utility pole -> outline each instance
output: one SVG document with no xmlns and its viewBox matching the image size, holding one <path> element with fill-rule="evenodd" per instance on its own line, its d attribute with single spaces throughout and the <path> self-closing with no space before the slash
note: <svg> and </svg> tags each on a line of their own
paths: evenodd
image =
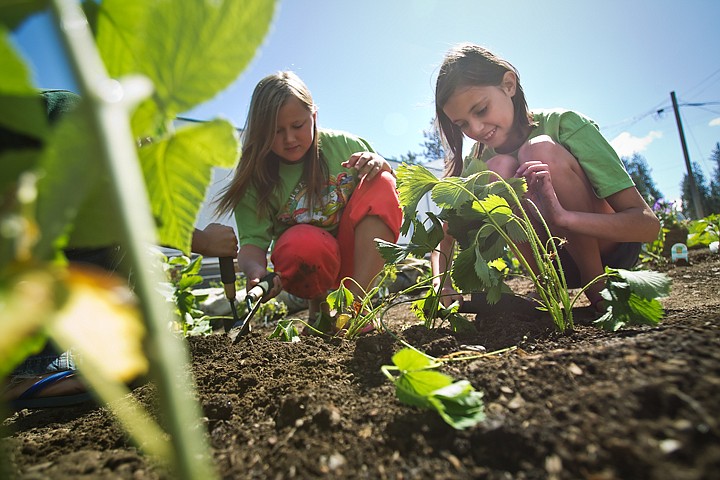
<svg viewBox="0 0 720 480">
<path fill-rule="evenodd" d="M 690 188 L 691 194 L 696 215 L 698 219 L 704 218 L 704 214 L 699 193 L 689 158 L 689 156 L 678 106 L 675 91 L 671 91 L 670 93 L 674 112 L 681 142 L 682 149 L 686 166 Z"/>
</svg>

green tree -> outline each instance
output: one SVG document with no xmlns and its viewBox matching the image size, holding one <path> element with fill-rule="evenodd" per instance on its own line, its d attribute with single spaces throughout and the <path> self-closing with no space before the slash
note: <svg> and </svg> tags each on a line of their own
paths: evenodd
<svg viewBox="0 0 720 480">
<path fill-rule="evenodd" d="M 623 157 L 622 160 L 629 174 L 635 183 L 639 192 L 648 204 L 652 205 L 659 199 L 663 198 L 662 194 L 657 188 L 650 174 L 650 170 L 644 157 L 635 152 L 631 158 Z"/>
<path fill-rule="evenodd" d="M 705 213 L 720 213 L 720 143 L 716 143 L 715 148 L 711 154 L 711 162 L 713 162 L 715 166 L 710 183 L 710 187 L 709 212 Z"/>
<path fill-rule="evenodd" d="M 424 150 L 422 155 L 430 162 L 431 161 L 442 159 L 445 157 L 445 153 L 437 126 L 436 122 L 434 119 L 430 121 L 431 125 L 429 129 L 423 131 L 423 135 L 425 139 L 423 143 Z"/>
<path fill-rule="evenodd" d="M 692 167 L 698 192 L 703 210 L 706 214 L 710 211 L 711 193 L 707 181 L 699 164 L 693 163 Z M 690 184 L 687 173 L 683 177 L 681 185 L 682 190 L 682 206 L 683 212 L 687 218 L 696 219 L 695 209 L 691 192 Z"/>
<path fill-rule="evenodd" d="M 403 162 L 409 164 L 415 164 L 419 163 L 418 160 L 418 154 L 414 152 L 410 151 L 409 151 L 405 154 L 401 154 L 399 160 L 401 162 Z"/>
</svg>

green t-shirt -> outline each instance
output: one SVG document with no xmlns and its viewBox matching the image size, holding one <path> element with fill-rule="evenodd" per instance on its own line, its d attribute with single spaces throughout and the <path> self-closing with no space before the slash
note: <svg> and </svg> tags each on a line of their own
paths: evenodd
<svg viewBox="0 0 720 480">
<path fill-rule="evenodd" d="M 251 244 L 266 250 L 274 240 L 290 227 L 297 224 L 311 224 L 335 233 L 345 206 L 358 183 L 357 170 L 344 168 L 341 163 L 349 159 L 352 154 L 364 151 L 375 152 L 368 142 L 361 138 L 345 132 L 322 130 L 319 133 L 319 146 L 321 153 L 328 163 L 329 178 L 317 207 L 310 211 L 306 202 L 307 187 L 301 180 L 304 166 L 303 162 L 291 164 L 281 162 L 279 171 L 280 181 L 270 201 L 270 214 L 259 219 L 257 212 L 257 194 L 252 185 L 236 207 L 235 212 L 240 246 Z"/>
<path fill-rule="evenodd" d="M 599 131 L 598 127 L 593 121 L 579 113 L 566 110 L 557 109 L 533 111 L 533 118 L 538 125 L 532 131 L 528 139 L 543 135 L 548 135 L 556 142 L 564 146 L 579 162 L 599 198 L 605 198 L 624 189 L 634 186 L 634 182 L 626 171 L 616 152 Z M 477 161 L 477 152 L 480 144 L 475 144 L 470 155 L 465 159 L 462 176 L 468 176 L 480 170 L 480 165 Z M 498 154 L 492 149 L 486 147 L 480 156 L 481 160 L 486 161 Z M 514 151 L 509 154 L 517 158 L 518 151 Z"/>
</svg>

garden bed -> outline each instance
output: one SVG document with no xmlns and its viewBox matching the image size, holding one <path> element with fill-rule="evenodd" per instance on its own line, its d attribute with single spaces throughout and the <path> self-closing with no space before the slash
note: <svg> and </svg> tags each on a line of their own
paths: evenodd
<svg viewBox="0 0 720 480">
<path fill-rule="evenodd" d="M 235 346 L 223 335 L 189 338 L 195 375 L 214 461 L 222 478 L 429 478 L 688 479 L 714 478 L 720 470 L 720 322 L 718 288 L 720 257 L 705 250 L 691 251 L 690 266 L 668 266 L 667 273 L 674 280 L 671 296 L 662 300 L 667 316 L 658 327 L 638 327 L 609 334 L 591 326 L 592 315 L 584 308 L 577 308 L 575 331 L 565 334 L 554 333 L 549 319 L 504 311 L 479 316 L 477 334 L 458 336 L 444 329 L 430 331 L 421 326 L 407 305 L 391 309 L 384 319 L 389 328 L 408 342 L 436 357 L 481 345 L 491 350 L 515 345 L 519 348 L 499 356 L 449 364 L 441 370 L 457 379 L 465 379 L 485 395 L 487 420 L 463 432 L 452 429 L 436 413 L 405 406 L 396 399 L 393 386 L 379 370 L 402 346 L 388 334 L 373 333 L 353 342 L 305 337 L 298 344 L 268 340 L 269 328 L 257 328 Z M 2 442 L 20 478 L 112 478 L 147 479 L 171 478 L 133 447 L 106 409 L 88 404 L 72 408 L 18 412 L 4 422 L 12 435 Z M 147 384 L 134 389 L 134 395 L 154 412 L 154 386 Z M 529 290 L 529 285 L 514 280 L 515 291 Z"/>
</svg>

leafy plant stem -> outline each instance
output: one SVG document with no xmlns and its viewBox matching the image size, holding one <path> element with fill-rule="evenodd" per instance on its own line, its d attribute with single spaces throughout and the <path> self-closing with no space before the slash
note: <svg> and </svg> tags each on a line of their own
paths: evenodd
<svg viewBox="0 0 720 480">
<path fill-rule="evenodd" d="M 57 23 L 81 91 L 88 104 L 93 126 L 102 150 L 98 155 L 106 164 L 113 181 L 113 194 L 119 209 L 125 246 L 132 265 L 137 294 L 140 298 L 148 329 L 149 349 L 156 357 L 152 363 L 156 368 L 154 372 L 161 398 L 161 409 L 167 413 L 174 454 L 170 459 L 170 465 L 176 465 L 179 476 L 184 479 L 215 478 L 215 473 L 209 463 L 209 457 L 204 435 L 199 435 L 196 429 L 199 425 L 200 411 L 193 394 L 194 390 L 187 378 L 188 355 L 182 342 L 168 332 L 164 319 L 170 318 L 171 312 L 152 287 L 163 280 L 157 274 L 161 269 L 146 268 L 155 260 L 149 253 L 149 245 L 155 244 L 155 226 L 150 214 L 151 210 L 130 130 L 128 111 L 131 106 L 126 98 L 133 95 L 128 85 L 109 78 L 96 48 L 84 14 L 76 0 L 53 0 L 52 4 Z"/>
<path fill-rule="evenodd" d="M 513 217 L 518 223 L 527 238 L 538 268 L 539 275 L 535 273 L 516 244 L 500 226 L 482 204 L 474 193 L 462 187 L 461 188 L 476 199 L 498 234 L 503 238 L 523 267 L 529 274 L 543 303 L 548 310 L 555 324 L 560 331 L 564 331 L 568 327 L 573 328 L 572 313 L 563 270 L 559 260 L 558 265 L 559 272 L 552 263 L 551 256 L 559 258 L 556 241 L 538 208 L 532 200 L 527 201 L 535 211 L 544 231 L 548 237 L 547 246 L 543 246 L 536 231 L 531 227 L 532 223 L 517 194 L 504 179 L 499 178 L 509 193 L 521 213 L 521 217 L 513 212 Z M 548 247 L 552 251 L 548 254 Z M 561 303 L 565 308 L 560 308 Z"/>
</svg>

